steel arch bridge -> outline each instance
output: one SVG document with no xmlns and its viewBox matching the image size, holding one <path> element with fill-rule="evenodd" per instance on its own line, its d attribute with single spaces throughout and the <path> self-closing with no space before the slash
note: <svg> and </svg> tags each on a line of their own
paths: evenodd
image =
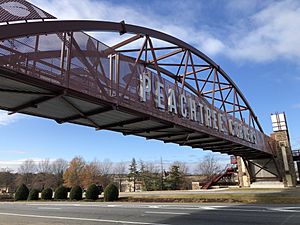
<svg viewBox="0 0 300 225">
<path fill-rule="evenodd" d="M 164 33 L 143 27 L 121 23 L 98 21 L 58 21 L 51 15 L 23 0 L 0 0 L 0 108 L 9 111 L 9 114 L 21 113 L 53 119 L 59 123 L 73 123 L 93 127 L 98 130 L 105 129 L 120 132 L 126 135 L 135 135 L 171 143 L 240 156 L 247 160 L 256 159 L 265 159 L 274 160 L 276 156 L 276 142 L 265 134 L 253 110 L 241 91 L 229 76 L 213 60 L 197 49 L 181 40 Z M 84 32 L 95 32 L 96 37 L 100 32 L 109 32 L 117 34 L 119 41 L 110 47 Z"/>
</svg>

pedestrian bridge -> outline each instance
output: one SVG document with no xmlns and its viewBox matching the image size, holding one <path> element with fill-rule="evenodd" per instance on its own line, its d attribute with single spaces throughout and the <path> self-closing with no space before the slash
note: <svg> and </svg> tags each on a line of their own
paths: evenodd
<svg viewBox="0 0 300 225">
<path fill-rule="evenodd" d="M 104 129 L 123 133 L 125 135 L 135 135 L 190 147 L 230 154 L 249 159 L 273 158 L 276 154 L 275 149 L 276 142 L 264 133 L 256 115 L 241 91 L 225 71 L 206 55 L 183 41 L 162 32 L 121 22 L 85 21 L 61 21 L 25 1 L 0 1 L 0 108 L 9 111 L 9 114 L 22 113 L 55 120 L 58 123 L 72 123 L 92 127 L 98 130 Z M 113 45 L 109 46 L 101 41 L 101 36 L 104 32 L 113 34 L 119 40 Z M 85 32 L 93 32 L 93 36 Z"/>
</svg>

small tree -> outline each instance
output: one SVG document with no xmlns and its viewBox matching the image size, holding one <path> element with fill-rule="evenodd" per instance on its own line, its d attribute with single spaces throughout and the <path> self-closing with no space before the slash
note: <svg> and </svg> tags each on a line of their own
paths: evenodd
<svg viewBox="0 0 300 225">
<path fill-rule="evenodd" d="M 62 186 L 58 187 L 55 191 L 54 198 L 58 200 L 63 200 L 67 199 L 68 191 L 66 187 Z"/>
<path fill-rule="evenodd" d="M 82 200 L 82 188 L 79 186 L 76 186 L 72 187 L 72 188 L 70 192 L 70 200 Z"/>
<path fill-rule="evenodd" d="M 118 200 L 119 195 L 119 191 L 115 184 L 110 184 L 105 188 L 104 193 L 104 201 L 113 201 Z"/>
<path fill-rule="evenodd" d="M 70 188 L 71 187 L 79 185 L 81 185 L 81 180 L 83 172 L 83 170 L 85 166 L 85 162 L 83 158 L 79 156 L 78 156 L 74 158 L 73 158 L 70 163 L 68 168 L 66 170 L 63 175 L 64 183 L 65 186 Z"/>
<path fill-rule="evenodd" d="M 29 200 L 38 200 L 39 196 L 39 191 L 37 189 L 33 189 L 29 192 L 28 199 Z"/>
<path fill-rule="evenodd" d="M 142 161 L 140 161 L 140 167 L 139 178 L 141 181 L 143 185 L 143 190 L 148 191 L 150 191 L 159 190 L 161 186 L 161 175 L 159 169 L 152 163 L 145 163 Z"/>
<path fill-rule="evenodd" d="M 93 184 L 89 186 L 86 192 L 86 199 L 93 200 L 97 200 L 99 195 L 99 188 L 94 184 Z"/>
<path fill-rule="evenodd" d="M 133 158 L 131 163 L 129 167 L 129 172 L 128 177 L 130 181 L 133 181 L 133 190 L 135 193 L 136 189 L 136 182 L 139 174 L 137 168 L 137 164 L 135 158 Z"/>
<path fill-rule="evenodd" d="M 94 161 L 90 163 L 88 163 L 86 164 L 83 169 L 81 176 L 81 186 L 85 188 L 89 187 L 91 184 L 98 183 L 101 179 L 101 173 L 99 168 L 98 161 Z"/>
<path fill-rule="evenodd" d="M 181 189 L 180 188 L 182 183 L 184 182 L 183 175 L 180 171 L 180 169 L 178 165 L 172 165 L 171 168 L 171 170 L 167 179 L 167 181 L 169 185 L 170 189 L 175 190 Z"/>
<path fill-rule="evenodd" d="M 41 194 L 41 199 L 46 200 L 52 200 L 53 192 L 51 188 L 47 188 L 43 190 Z"/>
</svg>

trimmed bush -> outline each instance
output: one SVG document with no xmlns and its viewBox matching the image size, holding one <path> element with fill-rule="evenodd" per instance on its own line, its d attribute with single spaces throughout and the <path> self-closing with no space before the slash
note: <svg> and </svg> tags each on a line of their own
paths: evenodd
<svg viewBox="0 0 300 225">
<path fill-rule="evenodd" d="M 36 189 L 32 189 L 29 193 L 27 201 L 28 200 L 38 200 L 39 198 L 39 191 Z"/>
<path fill-rule="evenodd" d="M 104 201 L 114 201 L 118 199 L 119 195 L 119 191 L 115 184 L 110 184 L 105 188 L 104 193 Z"/>
<path fill-rule="evenodd" d="M 99 188 L 94 184 L 93 184 L 89 186 L 86 192 L 86 199 L 93 200 L 97 200 L 99 195 Z"/>
<path fill-rule="evenodd" d="M 62 186 L 58 187 L 55 191 L 54 198 L 58 200 L 63 200 L 67 199 L 68 193 L 68 191 L 66 187 Z"/>
<path fill-rule="evenodd" d="M 70 200 L 82 200 L 82 188 L 79 186 L 76 186 L 72 187 L 72 188 L 70 192 Z"/>
<path fill-rule="evenodd" d="M 53 192 L 51 188 L 47 188 L 43 190 L 41 194 L 41 199 L 46 200 L 52 200 Z"/>
<path fill-rule="evenodd" d="M 15 199 L 16 201 L 21 200 L 27 200 L 29 194 L 29 190 L 25 184 L 22 184 L 21 187 L 20 185 L 16 191 L 15 195 Z"/>
</svg>

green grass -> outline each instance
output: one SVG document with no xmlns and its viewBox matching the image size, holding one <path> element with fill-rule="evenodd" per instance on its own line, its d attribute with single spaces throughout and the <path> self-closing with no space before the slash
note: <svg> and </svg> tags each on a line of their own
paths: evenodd
<svg viewBox="0 0 300 225">
<path fill-rule="evenodd" d="M 183 194 L 165 195 L 141 196 L 135 195 L 137 196 L 124 197 L 120 199 L 120 201 L 131 202 L 175 202 L 198 203 L 208 202 L 223 203 L 262 203 L 285 204 L 300 204 L 300 188 L 294 188 L 292 189 L 237 189 L 232 193 L 227 193 L 217 192 L 219 193 Z"/>
</svg>

